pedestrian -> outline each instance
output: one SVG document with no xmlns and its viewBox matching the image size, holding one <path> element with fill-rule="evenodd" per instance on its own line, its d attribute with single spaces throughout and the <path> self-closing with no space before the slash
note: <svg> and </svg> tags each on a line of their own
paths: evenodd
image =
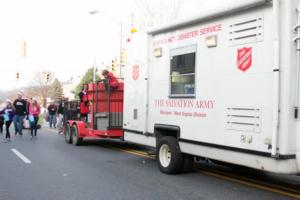
<svg viewBox="0 0 300 200">
<path fill-rule="evenodd" d="M 41 113 L 41 108 L 39 104 L 38 103 L 36 98 L 32 98 L 31 103 L 29 105 L 29 118 L 31 134 L 31 138 L 34 138 L 32 137 L 37 136 L 37 124 L 39 119 L 40 111 Z"/>
<path fill-rule="evenodd" d="M 0 134 L 4 133 L 3 132 L 4 118 L 4 108 L 0 108 Z"/>
<path fill-rule="evenodd" d="M 80 102 L 80 116 L 82 121 L 87 122 L 87 116 L 89 112 L 89 103 L 87 91 L 88 91 L 88 85 L 84 84 L 82 90 L 79 94 Z"/>
<path fill-rule="evenodd" d="M 14 101 L 13 105 L 15 109 L 15 115 L 13 120 L 15 128 L 15 135 L 20 134 L 18 135 L 22 136 L 23 123 L 25 115 L 27 115 L 27 101 L 23 99 L 22 100 L 23 92 L 19 91 L 21 92 L 18 92 L 18 98 Z"/>
<path fill-rule="evenodd" d="M 56 121 L 57 123 L 56 117 L 57 111 L 57 107 L 54 102 L 53 100 L 52 100 L 49 105 L 47 109 L 48 110 L 49 126 L 50 128 L 54 127 L 52 128 L 56 128 Z"/>
<path fill-rule="evenodd" d="M 62 133 L 63 131 L 64 122 L 65 112 L 65 104 L 66 98 L 62 97 L 58 107 L 58 121 L 57 125 L 58 129 L 58 133 Z"/>
<path fill-rule="evenodd" d="M 103 79 L 105 86 L 106 90 L 109 91 L 112 89 L 112 90 L 117 89 L 117 88 L 119 84 L 119 83 L 118 79 L 114 76 L 115 75 L 107 70 L 103 70 L 102 73 L 103 78 L 104 76 L 104 81 Z"/>
<path fill-rule="evenodd" d="M 9 129 L 12 122 L 13 121 L 15 112 L 12 104 L 11 100 L 7 99 L 6 102 L 6 106 L 4 110 L 4 118 L 6 131 L 6 135 L 4 139 L 3 138 L 3 142 L 8 142 L 12 141 L 9 139 L 11 139 Z"/>
</svg>

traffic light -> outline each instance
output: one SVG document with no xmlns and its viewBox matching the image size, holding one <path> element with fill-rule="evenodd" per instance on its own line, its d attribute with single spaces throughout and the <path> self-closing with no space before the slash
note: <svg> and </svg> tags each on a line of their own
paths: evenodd
<svg viewBox="0 0 300 200">
<path fill-rule="evenodd" d="M 50 77 L 50 74 L 48 73 L 46 73 L 46 77 L 44 78 L 46 78 L 46 82 L 48 82 Z"/>
<path fill-rule="evenodd" d="M 124 48 L 121 50 L 121 66 L 125 66 L 126 64 L 126 52 Z"/>
<path fill-rule="evenodd" d="M 116 57 L 113 61 L 112 59 L 112 71 L 116 71 L 118 66 L 118 65 L 117 61 L 118 62 Z"/>
<path fill-rule="evenodd" d="M 19 80 L 19 73 L 16 73 L 16 79 Z"/>
</svg>

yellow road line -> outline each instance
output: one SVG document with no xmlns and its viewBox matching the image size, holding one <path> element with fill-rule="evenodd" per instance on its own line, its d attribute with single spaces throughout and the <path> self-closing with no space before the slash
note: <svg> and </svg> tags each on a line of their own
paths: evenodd
<svg viewBox="0 0 300 200">
<path fill-rule="evenodd" d="M 283 195 L 291 197 L 298 199 L 300 199 L 300 195 L 280 190 L 266 186 L 261 185 L 254 183 L 249 182 L 237 179 L 238 178 L 233 178 L 226 176 L 207 171 L 202 171 L 203 174 L 205 174 L 219 178 L 227 180 L 238 183 L 249 186 L 260 189 L 272 192 Z"/>
<path fill-rule="evenodd" d="M 245 177 L 244 177 L 237 175 L 224 172 L 222 172 L 212 169 L 208 169 L 200 167 L 201 168 L 197 168 L 201 170 L 202 170 L 216 174 L 223 176 L 228 177 L 239 180 L 247 182 L 251 182 L 251 183 L 259 185 L 268 187 L 279 190 L 280 191 L 284 191 L 297 194 L 298 192 L 299 194 L 298 190 L 287 188 L 287 187 L 274 184 L 261 181 L 260 181 L 253 179 Z"/>
<path fill-rule="evenodd" d="M 282 190 L 270 187 L 270 186 L 259 185 L 259 184 L 238 179 L 238 177 L 234 177 L 234 178 L 224 175 L 219 174 L 216 172 L 202 171 L 206 169 L 202 169 L 201 172 L 202 173 L 211 176 L 237 183 L 252 187 L 271 192 L 286 196 L 298 199 L 300 199 L 300 194 L 294 194 L 286 191 L 285 192 L 283 186 L 282 188 L 281 186 Z M 134 155 L 136 155 L 146 157 L 151 159 L 155 159 L 155 157 L 147 155 L 144 152 L 136 150 L 128 149 L 114 148 Z"/>
<path fill-rule="evenodd" d="M 117 148 L 118 147 L 113 147 L 113 149 L 114 149 L 125 152 L 131 154 L 139 156 L 141 156 L 152 159 L 154 158 L 150 156 L 145 154 L 140 153 L 140 152 L 127 149 Z"/>
</svg>

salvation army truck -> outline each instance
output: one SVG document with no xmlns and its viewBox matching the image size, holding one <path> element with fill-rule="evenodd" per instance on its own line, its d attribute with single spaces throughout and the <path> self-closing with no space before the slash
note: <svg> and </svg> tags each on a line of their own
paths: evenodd
<svg viewBox="0 0 300 200">
<path fill-rule="evenodd" d="M 127 49 L 128 61 L 125 71 L 124 108 L 123 128 L 125 140 L 139 144 L 156 147 L 158 164 L 161 171 L 165 173 L 177 173 L 188 170 L 191 166 L 195 156 L 249 167 L 272 172 L 288 174 L 300 174 L 300 168 L 300 43 L 300 0 L 246 0 L 197 14 L 197 16 L 182 20 L 151 30 L 145 35 L 134 35 Z"/>
</svg>

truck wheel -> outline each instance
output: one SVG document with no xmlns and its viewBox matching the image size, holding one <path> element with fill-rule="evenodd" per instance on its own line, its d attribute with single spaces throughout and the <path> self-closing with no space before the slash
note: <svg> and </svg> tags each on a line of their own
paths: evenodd
<svg viewBox="0 0 300 200">
<path fill-rule="evenodd" d="M 194 163 L 194 156 L 189 155 L 187 154 L 183 154 L 183 164 L 181 170 L 182 173 L 186 173 L 191 171 Z"/>
<path fill-rule="evenodd" d="M 177 139 L 174 137 L 167 136 L 160 139 L 157 146 L 157 154 L 156 156 L 158 160 L 158 165 L 161 172 L 168 174 L 174 174 L 179 173 L 182 167 L 183 163 L 183 157 L 182 153 L 180 153 Z"/>
<path fill-rule="evenodd" d="M 71 142 L 72 144 L 72 136 L 70 135 L 72 135 L 70 126 L 68 123 L 66 126 L 65 135 L 65 139 L 66 143 L 70 144 Z"/>
<path fill-rule="evenodd" d="M 73 125 L 72 128 L 72 143 L 77 146 L 79 146 L 82 142 L 83 138 L 79 138 L 78 129 L 76 125 Z"/>
</svg>

